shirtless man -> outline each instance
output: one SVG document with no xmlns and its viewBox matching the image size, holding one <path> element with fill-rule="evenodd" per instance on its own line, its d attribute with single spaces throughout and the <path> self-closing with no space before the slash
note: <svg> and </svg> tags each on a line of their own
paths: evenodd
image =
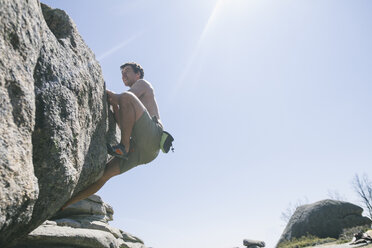
<svg viewBox="0 0 372 248">
<path fill-rule="evenodd" d="M 138 165 L 148 163 L 155 159 L 159 153 L 161 140 L 163 132 L 163 127 L 161 123 L 158 109 L 152 85 L 143 79 L 144 75 L 144 71 L 140 65 L 136 63 L 125 63 L 120 67 L 122 74 L 122 82 L 131 89 L 121 94 L 116 94 L 107 90 L 108 101 L 113 108 L 115 119 L 121 131 L 121 140 L 119 144 L 112 147 L 108 145 L 109 153 L 115 157 L 107 163 L 102 177 L 72 198 L 60 209 L 62 210 L 69 205 L 86 198 L 95 193 L 112 177 L 121 174 Z"/>
</svg>

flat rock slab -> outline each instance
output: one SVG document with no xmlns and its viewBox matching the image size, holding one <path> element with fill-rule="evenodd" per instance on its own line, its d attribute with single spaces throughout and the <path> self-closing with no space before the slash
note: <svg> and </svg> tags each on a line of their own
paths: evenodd
<svg viewBox="0 0 372 248">
<path fill-rule="evenodd" d="M 84 245 L 84 247 L 108 248 L 113 247 L 120 247 L 120 244 L 118 244 L 117 239 L 110 233 L 98 230 L 90 230 L 78 228 L 55 226 L 41 226 L 29 234 L 27 241 L 28 246 L 34 243 L 38 245 L 54 245 L 52 244 L 75 246 Z M 15 247 L 22 247 L 22 243 Z"/>
<path fill-rule="evenodd" d="M 122 247 L 139 248 L 146 248 L 143 244 L 135 242 L 126 242 L 121 239 L 117 239 L 114 235 L 110 233 L 105 231 L 88 229 L 67 227 L 63 226 L 46 226 L 42 225 L 29 234 L 27 239 L 23 242 L 18 243 L 14 248 L 30 247 L 33 245 L 41 246 L 39 245 L 48 245 L 48 247 L 53 247 L 53 245 L 73 247 L 100 248 L 118 248 Z"/>
</svg>

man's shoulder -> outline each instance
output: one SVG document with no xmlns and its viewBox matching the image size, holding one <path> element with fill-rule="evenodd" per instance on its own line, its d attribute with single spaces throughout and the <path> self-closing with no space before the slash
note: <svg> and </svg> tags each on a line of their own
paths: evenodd
<svg viewBox="0 0 372 248">
<path fill-rule="evenodd" d="M 144 79 L 140 79 L 136 81 L 134 85 L 138 85 L 139 86 L 148 88 L 153 89 L 152 84 Z"/>
</svg>

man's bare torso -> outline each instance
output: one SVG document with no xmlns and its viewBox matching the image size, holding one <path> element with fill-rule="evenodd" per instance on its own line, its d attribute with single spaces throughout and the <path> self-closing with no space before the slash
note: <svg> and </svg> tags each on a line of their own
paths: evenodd
<svg viewBox="0 0 372 248">
<path fill-rule="evenodd" d="M 155 99 L 154 90 L 151 84 L 145 80 L 141 79 L 139 79 L 133 84 L 129 90 L 131 92 L 135 94 L 139 99 L 145 107 L 151 116 L 156 116 L 160 122 L 160 117 L 158 107 Z"/>
</svg>

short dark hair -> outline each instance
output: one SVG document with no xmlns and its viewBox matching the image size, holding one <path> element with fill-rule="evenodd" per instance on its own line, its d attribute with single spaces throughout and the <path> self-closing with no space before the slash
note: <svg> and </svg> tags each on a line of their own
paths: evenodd
<svg viewBox="0 0 372 248">
<path fill-rule="evenodd" d="M 128 62 L 120 66 L 120 69 L 122 69 L 127 66 L 131 66 L 135 74 L 136 73 L 140 73 L 140 79 L 143 79 L 144 75 L 144 71 L 142 67 L 142 66 L 137 63 L 133 62 Z"/>
</svg>

